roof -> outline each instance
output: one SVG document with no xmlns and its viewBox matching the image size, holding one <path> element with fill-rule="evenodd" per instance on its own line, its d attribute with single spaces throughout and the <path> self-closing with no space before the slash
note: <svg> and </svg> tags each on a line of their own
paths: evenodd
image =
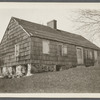
<svg viewBox="0 0 100 100">
<path fill-rule="evenodd" d="M 48 39 L 54 40 L 66 43 L 72 44 L 78 46 L 86 47 L 89 48 L 96 49 L 100 50 L 100 48 L 96 46 L 96 45 L 92 43 L 88 40 L 80 35 L 73 34 L 71 33 L 56 29 L 53 29 L 47 26 L 31 22 L 17 18 L 13 17 L 18 23 L 18 24 L 22 26 L 25 31 L 28 32 L 29 35 L 31 36 L 35 36 Z"/>
</svg>

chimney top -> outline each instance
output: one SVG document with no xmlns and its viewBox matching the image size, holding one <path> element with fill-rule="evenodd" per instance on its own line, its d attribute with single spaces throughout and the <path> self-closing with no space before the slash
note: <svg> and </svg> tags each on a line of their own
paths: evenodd
<svg viewBox="0 0 100 100">
<path fill-rule="evenodd" d="M 47 26 L 48 26 L 54 29 L 57 29 L 57 21 L 56 20 L 52 20 L 52 21 L 47 22 Z"/>
</svg>

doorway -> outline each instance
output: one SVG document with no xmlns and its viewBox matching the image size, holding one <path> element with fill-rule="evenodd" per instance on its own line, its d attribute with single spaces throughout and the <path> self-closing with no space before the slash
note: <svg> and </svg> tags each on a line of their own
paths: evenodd
<svg viewBox="0 0 100 100">
<path fill-rule="evenodd" d="M 78 47 L 76 48 L 77 52 L 76 50 L 77 54 L 77 61 L 78 65 L 83 64 L 83 48 L 82 47 Z"/>
</svg>

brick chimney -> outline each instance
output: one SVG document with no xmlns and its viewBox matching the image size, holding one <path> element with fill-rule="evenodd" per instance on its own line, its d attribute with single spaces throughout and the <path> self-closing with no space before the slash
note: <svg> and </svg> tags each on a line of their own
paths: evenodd
<svg viewBox="0 0 100 100">
<path fill-rule="evenodd" d="M 48 26 L 54 29 L 57 29 L 57 21 L 55 20 L 51 20 L 53 21 L 47 22 L 47 26 Z"/>
</svg>

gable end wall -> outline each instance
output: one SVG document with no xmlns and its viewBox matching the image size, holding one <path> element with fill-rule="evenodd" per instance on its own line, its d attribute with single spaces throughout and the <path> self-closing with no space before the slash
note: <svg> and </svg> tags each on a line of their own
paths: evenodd
<svg viewBox="0 0 100 100">
<path fill-rule="evenodd" d="M 8 27 L 3 38 L 0 49 L 1 53 L 1 59 L 3 60 L 4 64 L 2 66 L 10 67 L 11 66 L 22 64 L 29 63 L 30 61 L 30 47 L 31 47 L 30 45 L 31 41 L 30 43 L 31 39 L 30 38 L 15 20 L 12 19 L 10 22 Z M 15 57 L 15 44 L 19 44 L 19 57 Z M 8 32 L 9 30 L 9 34 Z"/>
</svg>

